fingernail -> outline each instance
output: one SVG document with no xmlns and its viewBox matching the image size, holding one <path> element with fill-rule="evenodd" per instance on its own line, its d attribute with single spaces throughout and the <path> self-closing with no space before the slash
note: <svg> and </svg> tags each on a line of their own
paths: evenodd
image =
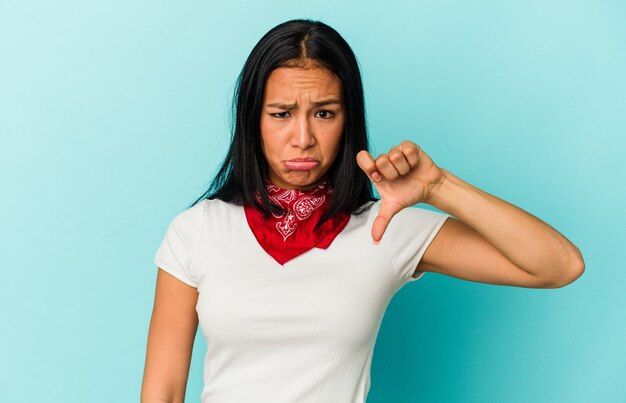
<svg viewBox="0 0 626 403">
<path fill-rule="evenodd" d="M 379 245 L 380 243 L 380 241 L 373 240 L 373 244 L 375 245 Z"/>
<path fill-rule="evenodd" d="M 374 172 L 372 173 L 372 177 L 375 181 L 379 181 L 381 180 L 381 176 L 377 173 L 379 172 Z"/>
</svg>

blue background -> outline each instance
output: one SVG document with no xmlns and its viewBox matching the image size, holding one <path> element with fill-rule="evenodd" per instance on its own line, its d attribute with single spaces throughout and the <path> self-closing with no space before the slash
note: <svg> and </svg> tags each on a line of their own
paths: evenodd
<svg viewBox="0 0 626 403">
<path fill-rule="evenodd" d="M 537 216 L 559 230 L 582 250 L 587 270 L 577 282 L 560 289 L 530 289 L 474 283 L 432 273 L 401 290 L 391 302 L 376 343 L 369 402 L 626 402 L 626 297 L 624 193 L 626 114 L 626 2 L 620 1 L 476 1 L 306 2 L 20 1 L 0 0 L 0 255 L 3 261 L 0 270 L 0 402 L 138 402 L 157 270 L 151 260 L 170 220 L 202 193 L 228 147 L 230 99 L 235 81 L 248 53 L 264 33 L 281 21 L 301 17 L 320 19 L 337 29 L 354 49 L 362 68 L 373 153 L 382 153 L 405 138 L 415 141 L 438 164 L 466 181 Z M 206 347 L 201 331 L 197 332 L 186 401 L 197 402 L 202 386 L 202 362 Z"/>
</svg>

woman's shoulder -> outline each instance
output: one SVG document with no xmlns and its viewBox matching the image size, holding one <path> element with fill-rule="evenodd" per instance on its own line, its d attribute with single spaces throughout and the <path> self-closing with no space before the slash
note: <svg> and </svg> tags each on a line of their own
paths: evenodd
<svg viewBox="0 0 626 403">
<path fill-rule="evenodd" d="M 393 217 L 389 224 L 389 228 L 399 227 L 412 229 L 416 229 L 422 226 L 427 226 L 434 222 L 438 222 L 444 220 L 450 216 L 446 213 L 432 210 L 420 205 L 414 205 L 402 209 Z M 366 221 L 369 223 L 373 223 L 381 209 L 382 205 L 382 200 L 377 200 L 365 203 L 361 209 L 362 213 L 359 215 L 366 217 Z"/>
<path fill-rule="evenodd" d="M 395 215 L 406 216 L 412 215 L 415 216 L 434 216 L 439 217 L 445 215 L 447 216 L 449 214 L 433 210 L 429 207 L 420 204 L 416 204 L 402 209 Z M 380 210 L 382 206 L 382 200 L 378 199 L 380 200 L 369 201 L 365 203 L 360 207 L 360 211 L 366 212 L 371 215 L 377 215 Z"/>
<path fill-rule="evenodd" d="M 193 215 L 212 215 L 221 215 L 221 214 L 237 212 L 242 210 L 242 206 L 234 203 L 224 201 L 220 199 L 214 198 L 216 199 L 204 199 L 198 202 L 187 210 L 194 210 L 188 214 Z"/>
<path fill-rule="evenodd" d="M 219 199 L 202 199 L 191 206 L 178 213 L 173 220 L 177 226 L 192 227 L 197 225 L 205 220 L 207 216 L 220 217 L 225 213 L 237 211 L 238 207 L 236 204 L 225 202 Z"/>
<path fill-rule="evenodd" d="M 380 200 L 371 200 L 364 203 L 354 211 L 353 210 L 352 215 L 361 216 L 365 215 L 366 216 L 370 214 L 376 209 L 376 205 L 380 203 Z"/>
</svg>

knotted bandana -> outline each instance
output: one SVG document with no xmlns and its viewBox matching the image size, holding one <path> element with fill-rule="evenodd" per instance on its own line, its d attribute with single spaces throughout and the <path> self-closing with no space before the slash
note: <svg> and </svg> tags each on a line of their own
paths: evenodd
<svg viewBox="0 0 626 403">
<path fill-rule="evenodd" d="M 325 181 L 314 187 L 303 191 L 295 189 L 284 189 L 277 186 L 268 181 L 266 187 L 270 200 L 275 204 L 283 208 L 285 212 L 279 215 L 273 214 L 266 217 L 256 208 L 250 205 L 245 205 L 244 209 L 248 225 L 262 248 L 281 265 L 314 247 L 326 249 L 347 224 L 350 218 L 349 214 L 341 212 L 319 226 L 315 228 L 325 210 L 329 206 L 333 191 L 329 182 Z M 258 193 L 256 199 L 260 201 Z"/>
</svg>

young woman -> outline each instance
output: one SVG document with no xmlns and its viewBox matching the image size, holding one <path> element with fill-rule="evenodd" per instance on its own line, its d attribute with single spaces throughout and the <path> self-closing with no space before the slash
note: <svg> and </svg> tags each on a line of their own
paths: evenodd
<svg viewBox="0 0 626 403">
<path fill-rule="evenodd" d="M 555 229 L 519 208 L 470 185 L 438 165 L 415 143 L 407 139 L 376 158 L 369 154 L 361 78 L 355 56 L 343 38 L 332 28 L 318 21 L 292 20 L 274 27 L 256 44 L 244 66 L 235 92 L 236 120 L 230 149 L 208 192 L 174 218 L 155 257 L 158 273 L 141 396 L 142 402 L 183 402 L 194 338 L 199 322 L 208 345 L 204 366 L 203 403 L 262 402 L 365 402 L 369 390 L 372 353 L 379 327 L 389 301 L 402 286 L 420 278 L 429 271 L 475 282 L 533 288 L 556 288 L 569 284 L 581 275 L 585 267 L 580 251 Z M 448 214 L 409 206 L 425 202 Z M 380 195 L 380 201 L 373 198 L 372 183 Z"/>
</svg>

